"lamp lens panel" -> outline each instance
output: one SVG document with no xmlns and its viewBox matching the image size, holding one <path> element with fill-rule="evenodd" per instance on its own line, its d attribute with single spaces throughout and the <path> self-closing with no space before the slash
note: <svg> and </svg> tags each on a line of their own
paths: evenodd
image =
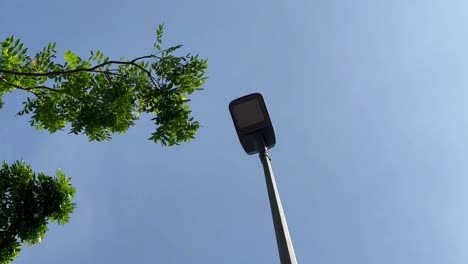
<svg viewBox="0 0 468 264">
<path fill-rule="evenodd" d="M 239 129 L 243 129 L 255 124 L 260 123 L 265 121 L 265 118 L 259 102 L 256 98 L 253 100 L 247 101 L 234 106 L 233 107 L 233 113 L 237 123 L 239 127 Z"/>
</svg>

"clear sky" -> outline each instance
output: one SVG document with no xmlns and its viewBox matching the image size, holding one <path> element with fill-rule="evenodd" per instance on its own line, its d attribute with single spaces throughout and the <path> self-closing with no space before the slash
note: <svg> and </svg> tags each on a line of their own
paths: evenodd
<svg viewBox="0 0 468 264">
<path fill-rule="evenodd" d="M 71 49 L 84 57 L 97 48 L 113 58 L 130 58 L 151 53 L 156 24 L 165 22 L 165 44 L 185 44 L 183 52 L 193 52 L 209 59 L 208 81 L 204 91 L 194 94 L 191 105 L 194 115 L 203 125 L 195 140 L 179 147 L 165 148 L 146 140 L 154 127 L 150 120 L 142 120 L 126 134 L 104 143 L 88 142 L 86 137 L 59 133 L 38 132 L 29 126 L 27 117 L 14 117 L 21 107 L 20 92 L 4 96 L 5 107 L 0 111 L 0 160 L 12 161 L 23 158 L 36 170 L 52 174 L 59 167 L 70 177 L 77 190 L 77 208 L 69 224 L 61 228 L 53 224 L 41 245 L 25 247 L 15 263 L 68 263 L 279 263 L 262 167 L 257 156 L 246 156 L 238 142 L 227 106 L 231 100 L 252 92 L 262 92 L 277 134 L 277 146 L 270 151 L 280 193 L 299 262 L 327 264 L 468 263 L 468 47 L 467 1 L 436 0 L 351 1 L 280 1 L 254 0 L 220 1 L 210 0 L 134 1 L 52 1 L 0 0 L 0 39 L 13 35 L 22 39 L 32 52 L 55 40 L 60 51 Z"/>
</svg>

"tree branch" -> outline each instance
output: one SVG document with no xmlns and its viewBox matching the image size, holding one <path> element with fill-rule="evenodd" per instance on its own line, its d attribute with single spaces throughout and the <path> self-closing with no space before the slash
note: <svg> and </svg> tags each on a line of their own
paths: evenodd
<svg viewBox="0 0 468 264">
<path fill-rule="evenodd" d="M 16 88 L 22 90 L 29 92 L 33 94 L 37 97 L 39 97 L 39 94 L 36 93 L 29 88 L 22 87 L 11 83 L 7 81 L 7 80 L 2 77 L 0 77 L 0 81 L 8 85 Z"/>
<path fill-rule="evenodd" d="M 128 65 L 133 66 L 138 68 L 147 74 L 150 80 L 154 86 L 159 88 L 160 86 L 156 82 L 158 81 L 152 76 L 151 72 L 136 63 L 136 61 L 147 58 L 160 58 L 155 55 L 148 55 L 146 56 L 139 57 L 129 61 L 109 61 L 102 63 L 90 68 L 79 68 L 71 70 L 65 71 L 54 71 L 43 73 L 19 72 L 10 70 L 6 70 L 0 69 L 0 73 L 5 74 L 21 76 L 42 77 L 49 77 L 57 75 L 68 75 L 83 72 L 101 73 L 108 74 L 117 74 L 111 71 L 114 70 L 104 71 L 97 70 L 107 65 L 114 65 L 112 64 L 121 65 Z"/>
<path fill-rule="evenodd" d="M 151 58 L 156 56 L 154 55 L 149 55 L 147 56 L 143 56 L 135 59 L 131 61 L 109 61 L 102 63 L 90 68 L 79 68 L 71 70 L 65 71 L 54 71 L 42 73 L 16 72 L 18 71 L 6 70 L 0 69 L 0 73 L 7 74 L 22 76 L 29 76 L 38 77 L 45 76 L 47 77 L 57 75 L 67 75 L 82 72 L 88 72 L 109 73 L 113 73 L 110 71 L 98 71 L 97 69 L 101 68 L 107 65 L 117 64 L 118 65 L 131 65 L 140 68 L 146 72 L 148 71 L 134 62 L 146 58 Z"/>
<path fill-rule="evenodd" d="M 132 63 L 142 59 L 151 58 L 156 58 L 161 59 L 161 57 L 154 55 L 148 55 L 144 56 L 138 57 L 130 61 L 131 63 L 132 61 Z"/>
<path fill-rule="evenodd" d="M 9 82 L 5 79 L 2 77 L 0 77 L 0 81 L 1 81 L 6 84 L 16 88 L 22 90 L 29 92 L 39 97 L 39 96 L 35 91 L 34 93 L 33 89 L 43 89 L 52 91 L 57 92 L 63 92 L 61 91 L 50 87 L 44 86 L 26 87 L 19 86 Z"/>
</svg>

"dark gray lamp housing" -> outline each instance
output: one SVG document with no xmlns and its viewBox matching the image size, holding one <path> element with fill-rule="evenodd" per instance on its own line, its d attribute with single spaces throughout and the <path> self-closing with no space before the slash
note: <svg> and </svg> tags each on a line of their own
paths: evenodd
<svg viewBox="0 0 468 264">
<path fill-rule="evenodd" d="M 229 109 L 241 144 L 247 154 L 251 155 L 257 153 L 264 152 L 266 148 L 272 148 L 276 142 L 274 131 L 263 97 L 260 93 L 253 93 L 234 100 L 229 104 Z"/>
</svg>

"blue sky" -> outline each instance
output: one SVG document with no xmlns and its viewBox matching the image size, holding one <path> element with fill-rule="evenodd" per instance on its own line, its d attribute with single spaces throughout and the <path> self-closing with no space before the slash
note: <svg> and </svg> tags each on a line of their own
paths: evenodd
<svg viewBox="0 0 468 264">
<path fill-rule="evenodd" d="M 184 51 L 198 53 L 209 59 L 208 81 L 203 91 L 193 95 L 191 105 L 194 115 L 203 125 L 194 141 L 179 147 L 165 148 L 146 140 L 154 128 L 150 120 L 142 120 L 126 134 L 104 143 L 88 142 L 85 136 L 73 136 L 64 132 L 51 135 L 29 127 L 27 118 L 14 116 L 21 107 L 21 93 L 4 95 L 5 106 L 0 112 L 0 160 L 12 161 L 23 158 L 36 170 L 53 174 L 58 167 L 73 179 L 78 206 L 69 224 L 61 228 L 53 224 L 41 245 L 24 248 L 16 263 L 278 263 L 277 249 L 262 169 L 258 156 L 246 156 L 237 140 L 227 106 L 231 100 L 252 92 L 262 92 L 277 134 L 277 146 L 270 151 L 280 193 L 299 262 L 328 264 L 355 263 L 443 263 L 468 263 L 468 192 L 468 33 L 467 4 L 463 1 L 334 1 L 270 1 L 260 0 L 218 1 L 89 1 L 17 1 L 0 1 L 0 39 L 13 35 L 22 39 L 32 52 L 55 40 L 60 51 L 70 49 L 84 56 L 97 49 L 114 58 L 130 58 L 151 53 L 157 23 L 165 23 L 165 45 L 184 44 Z"/>
</svg>

